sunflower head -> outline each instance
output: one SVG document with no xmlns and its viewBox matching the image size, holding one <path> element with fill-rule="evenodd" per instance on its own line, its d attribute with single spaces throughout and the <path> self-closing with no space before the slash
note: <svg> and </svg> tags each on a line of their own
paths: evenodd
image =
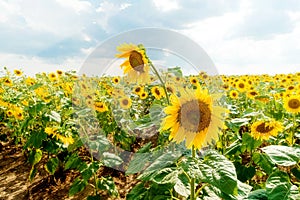
<svg viewBox="0 0 300 200">
<path fill-rule="evenodd" d="M 113 76 L 112 81 L 114 84 L 118 84 L 120 81 L 120 77 L 114 77 Z"/>
<path fill-rule="evenodd" d="M 144 92 L 144 88 L 142 86 L 138 85 L 134 87 L 133 92 L 138 95 L 139 95 Z"/>
<path fill-rule="evenodd" d="M 197 90 L 184 90 L 180 91 L 180 98 L 175 95 L 171 95 L 170 102 L 171 100 L 171 105 L 165 108 L 165 112 L 167 115 L 162 123 L 162 130 L 170 130 L 169 140 L 171 139 L 178 143 L 186 139 L 186 147 L 190 149 L 193 145 L 197 150 L 208 144 L 213 140 L 217 140 L 218 136 L 219 128 L 223 126 L 223 121 L 221 115 L 222 109 L 219 107 L 213 106 L 213 98 L 209 95 L 207 90 L 203 90 L 198 88 Z"/>
<path fill-rule="evenodd" d="M 57 70 L 56 72 L 58 76 L 62 76 L 63 75 L 63 71 L 61 70 Z"/>
<path fill-rule="evenodd" d="M 55 73 L 49 73 L 48 78 L 49 76 L 50 81 L 54 82 L 55 81 L 57 80 L 57 77 Z"/>
<path fill-rule="evenodd" d="M 125 109 L 129 109 L 131 107 L 132 103 L 131 99 L 125 96 L 121 98 L 120 97 L 119 101 L 121 108 Z"/>
<path fill-rule="evenodd" d="M 139 94 L 140 99 L 146 99 L 148 97 L 148 93 L 144 91 L 143 92 Z"/>
<path fill-rule="evenodd" d="M 285 98 L 284 103 L 284 107 L 288 112 L 298 114 L 296 113 L 300 113 L 300 95 L 292 95 L 290 96 Z"/>
<path fill-rule="evenodd" d="M 12 86 L 13 84 L 12 80 L 8 78 L 4 78 L 4 85 L 8 86 Z"/>
<path fill-rule="evenodd" d="M 149 82 L 149 72 L 150 68 L 149 66 L 149 62 L 146 56 L 145 48 L 141 45 L 127 44 L 123 44 L 119 46 L 118 45 L 117 50 L 121 53 L 115 56 L 119 58 L 124 58 L 126 59 L 122 65 L 121 63 L 121 68 L 123 68 L 124 72 L 124 74 L 127 74 L 130 81 L 134 82 L 145 83 Z"/>
<path fill-rule="evenodd" d="M 165 94 L 164 89 L 163 88 L 158 86 L 154 86 L 151 90 L 152 95 L 156 98 L 154 99 L 160 100 Z"/>
<path fill-rule="evenodd" d="M 16 76 L 20 76 L 24 73 L 20 70 L 16 69 L 15 71 L 14 69 L 14 73 Z"/>
<path fill-rule="evenodd" d="M 103 112 L 108 111 L 108 109 L 106 105 L 104 104 L 106 103 L 100 102 L 95 102 L 94 105 L 94 109 L 99 112 Z"/>
<path fill-rule="evenodd" d="M 238 91 L 234 90 L 231 90 L 229 93 L 230 98 L 232 99 L 236 99 L 240 96 L 239 95 Z"/>
<path fill-rule="evenodd" d="M 251 131 L 250 135 L 254 138 L 258 140 L 268 140 L 271 136 L 275 136 L 284 129 L 281 123 L 277 121 L 273 120 L 265 121 L 266 120 L 262 120 L 260 121 L 254 122 L 251 126 Z"/>
</svg>

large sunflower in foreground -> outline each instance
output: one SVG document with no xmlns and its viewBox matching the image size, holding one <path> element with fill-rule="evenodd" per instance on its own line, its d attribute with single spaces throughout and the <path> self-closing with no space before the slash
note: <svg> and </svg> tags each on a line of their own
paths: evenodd
<svg viewBox="0 0 300 200">
<path fill-rule="evenodd" d="M 179 143 L 186 139 L 186 147 L 190 149 L 193 145 L 196 149 L 200 149 L 204 146 L 212 142 L 212 140 L 217 140 L 220 129 L 218 128 L 223 128 L 224 122 L 222 115 L 226 110 L 218 106 L 214 106 L 212 97 L 209 95 L 207 90 L 203 90 L 199 88 L 196 90 L 185 90 L 180 92 L 182 96 L 178 97 L 172 94 L 170 100 L 171 105 L 165 108 L 166 117 L 162 123 L 162 130 L 166 130 L 170 129 L 171 132 L 169 136 L 170 141 L 172 138 L 175 142 Z"/>
<path fill-rule="evenodd" d="M 252 124 L 251 127 L 251 131 L 250 135 L 254 138 L 258 140 L 268 140 L 270 136 L 277 136 L 278 133 L 282 131 L 283 131 L 283 127 L 281 123 L 277 121 L 273 120 L 267 121 L 261 120 L 263 121 L 258 121 Z"/>
<path fill-rule="evenodd" d="M 122 58 L 126 58 L 126 60 L 121 64 L 121 68 L 124 70 L 124 74 L 127 74 L 129 79 L 131 82 L 146 83 L 150 81 L 149 74 L 150 66 L 147 58 L 146 57 L 145 49 L 142 47 L 132 44 L 126 44 L 126 43 L 117 47 L 117 51 L 122 52 L 115 57 Z"/>
<path fill-rule="evenodd" d="M 286 97 L 286 99 L 284 101 L 284 107 L 288 112 L 293 113 L 300 113 L 300 95 L 292 95 L 294 96 Z"/>
</svg>

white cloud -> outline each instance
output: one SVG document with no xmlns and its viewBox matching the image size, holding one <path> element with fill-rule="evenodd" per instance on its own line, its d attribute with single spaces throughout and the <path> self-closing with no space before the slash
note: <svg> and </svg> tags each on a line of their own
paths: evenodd
<svg viewBox="0 0 300 200">
<path fill-rule="evenodd" d="M 247 1 L 243 1 L 239 11 L 225 14 L 222 16 L 209 18 L 192 24 L 187 25 L 185 29 L 180 32 L 190 37 L 200 44 L 212 59 L 221 74 L 265 74 L 286 73 L 295 72 L 300 70 L 300 60 L 299 56 L 300 50 L 300 28 L 299 13 L 293 13 L 290 14 L 297 25 L 293 31 L 289 33 L 279 33 L 274 35 L 274 36 L 259 40 L 248 37 L 232 37 L 233 34 L 238 26 L 251 11 L 249 4 L 246 4 Z"/>
<path fill-rule="evenodd" d="M 56 0 L 56 2 L 57 2 L 61 5 L 67 8 L 70 8 L 74 10 L 78 13 L 86 11 L 86 12 L 90 10 L 92 8 L 92 4 L 88 1 L 72 0 Z"/>
<path fill-rule="evenodd" d="M 166 12 L 175 10 L 179 9 L 180 6 L 179 5 L 177 1 L 173 0 L 153 0 L 153 2 L 156 8 L 161 11 Z"/>
</svg>

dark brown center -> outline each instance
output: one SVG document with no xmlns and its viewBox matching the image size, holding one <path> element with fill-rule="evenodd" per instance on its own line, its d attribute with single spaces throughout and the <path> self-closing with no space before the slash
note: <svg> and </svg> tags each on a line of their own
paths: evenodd
<svg viewBox="0 0 300 200">
<path fill-rule="evenodd" d="M 292 99 L 288 101 L 288 106 L 293 109 L 298 109 L 300 106 L 300 101 L 297 99 Z"/>
<path fill-rule="evenodd" d="M 256 131 L 260 133 L 264 133 L 262 134 L 268 133 L 274 129 L 274 127 L 266 126 L 265 122 L 261 123 L 261 124 L 257 126 Z"/>
<path fill-rule="evenodd" d="M 157 94 L 159 96 L 161 94 L 159 89 L 157 88 L 155 88 L 155 92 L 154 90 L 155 94 Z"/>
<path fill-rule="evenodd" d="M 130 53 L 129 60 L 130 64 L 132 68 L 136 71 L 140 72 L 144 72 L 144 63 L 143 58 L 141 54 L 141 53 L 138 52 L 134 50 Z"/>
<path fill-rule="evenodd" d="M 208 105 L 205 103 L 201 101 L 196 100 L 192 100 L 187 102 L 183 104 L 179 110 L 178 117 L 180 125 L 181 126 L 186 130 L 192 132 L 199 132 L 204 130 L 209 127 L 211 120 L 211 111 Z"/>
<path fill-rule="evenodd" d="M 127 99 L 123 99 L 125 100 L 122 100 L 122 104 L 126 106 L 128 105 L 129 101 Z"/>
</svg>

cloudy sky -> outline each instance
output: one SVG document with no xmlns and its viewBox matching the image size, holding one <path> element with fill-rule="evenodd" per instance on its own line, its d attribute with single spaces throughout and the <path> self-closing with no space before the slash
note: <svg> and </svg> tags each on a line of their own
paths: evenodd
<svg viewBox="0 0 300 200">
<path fill-rule="evenodd" d="M 11 69 L 20 68 L 28 73 L 44 71 L 79 69 L 92 51 L 104 41 L 125 31 L 139 28 L 152 27 L 170 29 L 182 34 L 192 39 L 205 50 L 221 74 L 257 74 L 266 73 L 270 74 L 295 72 L 300 70 L 300 0 L 294 0 L 205 0 L 150 0 L 146 1 L 120 0 L 101 1 L 97 0 L 45 0 L 41 1 L 35 0 L 0 0 L 0 68 L 6 66 Z"/>
</svg>

